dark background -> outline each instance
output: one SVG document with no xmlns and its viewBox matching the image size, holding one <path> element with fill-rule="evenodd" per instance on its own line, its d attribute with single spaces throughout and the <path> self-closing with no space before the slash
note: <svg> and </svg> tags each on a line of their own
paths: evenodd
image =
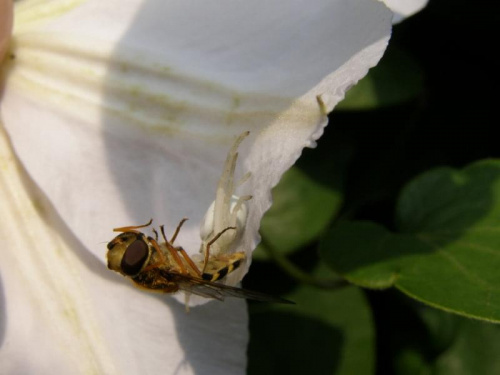
<svg viewBox="0 0 500 375">
<path fill-rule="evenodd" d="M 430 0 L 428 6 L 420 13 L 395 26 L 388 50 L 378 67 L 371 71 L 380 102 L 367 108 L 336 109 L 331 115 L 329 124 L 316 150 L 306 150 L 297 167 L 307 170 L 307 160 L 326 154 L 332 150 L 343 150 L 346 163 L 342 172 L 345 198 L 338 217 L 373 220 L 391 229 L 395 201 L 401 188 L 418 174 L 438 166 L 462 167 L 476 160 L 499 157 L 500 152 L 499 139 L 494 133 L 494 127 L 498 122 L 498 60 L 500 14 L 492 1 Z M 431 363 L 445 351 L 453 334 L 441 333 L 438 338 L 424 323 L 420 313 L 422 309 L 429 309 L 396 291 L 365 291 L 374 317 L 376 340 L 376 374 L 423 374 L 419 368 L 403 358 L 403 353 L 413 350 L 422 362 Z M 251 271 L 244 280 L 244 287 L 284 295 L 300 284 L 273 262 L 254 260 Z M 313 243 L 287 257 L 305 272 L 311 271 L 318 261 Z M 259 335 L 255 331 L 270 329 L 261 318 L 251 314 L 251 335 Z M 259 350 L 266 351 L 265 347 L 254 349 L 251 341 L 249 353 L 250 374 L 259 360 Z M 444 318 L 442 326 L 457 327 L 463 317 Z M 273 324 L 294 324 L 272 315 Z M 336 369 L 332 368 L 327 373 L 334 374 Z M 304 356 L 310 351 L 304 347 Z"/>
</svg>

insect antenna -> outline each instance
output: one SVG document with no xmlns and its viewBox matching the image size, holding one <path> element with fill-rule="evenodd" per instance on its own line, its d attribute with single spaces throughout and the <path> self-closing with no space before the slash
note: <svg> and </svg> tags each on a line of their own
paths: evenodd
<svg viewBox="0 0 500 375">
<path fill-rule="evenodd" d="M 152 224 L 153 220 L 152 217 L 149 222 L 145 224 L 136 226 L 130 226 L 115 228 L 112 230 L 115 232 L 128 232 L 139 233 L 139 231 L 137 231 L 137 229 L 146 227 Z"/>
</svg>

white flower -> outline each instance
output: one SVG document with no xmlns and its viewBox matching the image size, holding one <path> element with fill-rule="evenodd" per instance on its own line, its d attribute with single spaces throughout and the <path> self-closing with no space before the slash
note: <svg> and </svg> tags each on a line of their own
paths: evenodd
<svg viewBox="0 0 500 375">
<path fill-rule="evenodd" d="M 393 19 L 393 23 L 397 23 L 410 16 L 418 12 L 424 8 L 427 4 L 429 0 L 383 0 L 385 4 L 389 7 L 394 14 Z"/>
<path fill-rule="evenodd" d="M 2 121 L 13 147 L 1 131 L 0 228 L 2 254 L 0 308 L 0 360 L 4 373 L 88 373 L 111 374 L 204 373 L 233 374 L 244 373 L 247 336 L 247 315 L 244 301 L 212 302 L 185 314 L 183 306 L 169 298 L 140 291 L 105 267 L 105 243 L 113 237 L 112 227 L 142 224 L 152 218 L 172 231 L 182 217 L 189 217 L 177 240 L 192 255 L 200 248 L 200 224 L 215 195 L 224 160 L 234 137 L 246 130 L 252 133 L 241 145 L 235 180 L 250 171 L 252 177 L 234 192 L 239 196 L 251 195 L 244 233 L 232 246 L 250 256 L 259 239 L 258 232 L 261 217 L 271 204 L 270 191 L 306 146 L 313 146 L 327 122 L 326 115 L 355 83 L 380 59 L 389 39 L 392 14 L 381 3 L 371 0 L 318 0 L 305 2 L 210 0 L 198 1 L 26 0 L 16 4 L 12 57 L 3 63 Z M 248 271 L 249 260 L 232 281 L 237 282 Z"/>
</svg>

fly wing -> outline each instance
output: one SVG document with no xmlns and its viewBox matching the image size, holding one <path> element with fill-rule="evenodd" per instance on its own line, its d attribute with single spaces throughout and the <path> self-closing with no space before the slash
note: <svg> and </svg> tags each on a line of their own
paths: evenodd
<svg viewBox="0 0 500 375">
<path fill-rule="evenodd" d="M 188 275 L 178 274 L 177 273 L 173 274 L 171 272 L 170 277 L 172 281 L 178 284 L 180 290 L 181 290 L 207 298 L 211 298 L 223 301 L 225 297 L 232 297 L 248 299 L 266 302 L 282 303 L 289 304 L 293 304 L 295 303 L 285 299 L 267 294 L 244 289 L 208 281 Z"/>
</svg>

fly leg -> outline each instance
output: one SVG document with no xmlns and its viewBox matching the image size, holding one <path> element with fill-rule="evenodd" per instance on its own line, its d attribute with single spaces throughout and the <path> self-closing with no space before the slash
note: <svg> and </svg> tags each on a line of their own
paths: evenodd
<svg viewBox="0 0 500 375">
<path fill-rule="evenodd" d="M 206 269 L 208 263 L 209 257 L 209 253 L 211 245 L 220 238 L 220 236 L 229 230 L 235 230 L 238 228 L 234 227 L 227 227 L 217 234 L 213 239 L 208 242 L 206 247 L 205 254 L 204 264 L 203 266 L 202 273 L 204 273 Z"/>
</svg>

